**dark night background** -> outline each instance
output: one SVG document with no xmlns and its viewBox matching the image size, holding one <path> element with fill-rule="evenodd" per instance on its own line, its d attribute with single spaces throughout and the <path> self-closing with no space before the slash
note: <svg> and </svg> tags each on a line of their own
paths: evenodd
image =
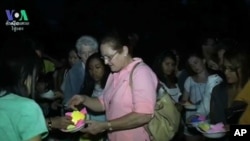
<svg viewBox="0 0 250 141">
<path fill-rule="evenodd" d="M 84 34 L 91 34 L 99 39 L 104 32 L 114 27 L 118 27 L 138 33 L 140 37 L 140 45 L 135 52 L 138 56 L 143 57 L 146 62 L 150 62 L 156 53 L 165 48 L 182 48 L 181 51 L 185 53 L 186 50 L 194 49 L 197 44 L 199 39 L 204 36 L 229 37 L 239 40 L 248 41 L 250 17 L 250 0 L 143 0 L 65 0 L 2 0 L 0 3 L 0 31 L 3 36 L 0 40 L 4 41 L 7 35 L 16 34 L 4 25 L 7 19 L 4 9 L 25 9 L 31 25 L 26 27 L 23 32 L 38 38 L 44 42 L 47 52 L 57 58 L 63 56 L 64 50 L 70 46 L 72 47 L 78 37 Z"/>
</svg>

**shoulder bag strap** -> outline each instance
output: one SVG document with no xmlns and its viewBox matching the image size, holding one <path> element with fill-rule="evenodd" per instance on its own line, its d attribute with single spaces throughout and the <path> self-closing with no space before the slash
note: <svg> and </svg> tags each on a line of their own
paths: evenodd
<svg viewBox="0 0 250 141">
<path fill-rule="evenodd" d="M 142 64 L 139 62 L 135 64 L 132 69 L 130 73 L 129 80 L 129 84 L 131 88 L 133 94 L 133 81 L 132 76 L 135 69 L 139 64 Z"/>
</svg>

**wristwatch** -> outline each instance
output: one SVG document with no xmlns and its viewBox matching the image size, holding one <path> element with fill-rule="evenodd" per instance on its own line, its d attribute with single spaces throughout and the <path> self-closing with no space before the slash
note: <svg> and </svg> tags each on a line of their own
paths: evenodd
<svg viewBox="0 0 250 141">
<path fill-rule="evenodd" d="M 108 131 L 112 131 L 112 129 L 113 131 L 112 126 L 110 122 L 106 123 L 108 124 Z"/>
</svg>

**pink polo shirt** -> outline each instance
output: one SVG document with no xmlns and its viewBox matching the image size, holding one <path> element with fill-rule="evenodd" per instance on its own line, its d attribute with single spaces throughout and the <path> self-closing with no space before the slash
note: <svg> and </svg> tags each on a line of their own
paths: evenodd
<svg viewBox="0 0 250 141">
<path fill-rule="evenodd" d="M 156 98 L 157 78 L 153 71 L 146 64 L 142 63 L 137 66 L 133 73 L 133 95 L 131 92 L 131 88 L 129 85 L 129 79 L 131 71 L 134 65 L 139 62 L 142 62 L 142 59 L 138 58 L 134 58 L 132 63 L 131 63 L 126 67 L 119 72 L 110 74 L 107 81 L 103 94 L 99 99 L 104 105 L 106 112 L 107 120 L 113 120 L 133 112 L 149 114 L 154 114 L 154 107 L 156 102 Z M 119 131 L 115 131 L 108 134 L 110 141 L 149 141 L 149 137 L 143 127 L 138 127 L 138 128 L 127 130 Z"/>
</svg>

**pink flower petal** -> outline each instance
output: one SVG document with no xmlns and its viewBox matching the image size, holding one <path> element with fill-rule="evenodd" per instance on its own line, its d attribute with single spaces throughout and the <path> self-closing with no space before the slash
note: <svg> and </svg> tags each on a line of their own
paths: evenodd
<svg viewBox="0 0 250 141">
<path fill-rule="evenodd" d="M 88 113 L 87 112 L 86 108 L 84 107 L 80 112 L 84 114 Z"/>
<path fill-rule="evenodd" d="M 73 112 L 69 112 L 65 113 L 65 115 L 71 117 L 72 113 Z"/>
<path fill-rule="evenodd" d="M 84 123 L 84 121 L 82 120 L 78 120 L 77 124 L 76 122 L 76 127 L 82 126 Z"/>
<path fill-rule="evenodd" d="M 211 130 L 210 128 L 209 133 L 214 133 L 221 132 L 225 132 L 226 131 L 224 127 L 224 124 L 222 123 L 218 123 L 214 125 L 211 125 Z"/>
</svg>

